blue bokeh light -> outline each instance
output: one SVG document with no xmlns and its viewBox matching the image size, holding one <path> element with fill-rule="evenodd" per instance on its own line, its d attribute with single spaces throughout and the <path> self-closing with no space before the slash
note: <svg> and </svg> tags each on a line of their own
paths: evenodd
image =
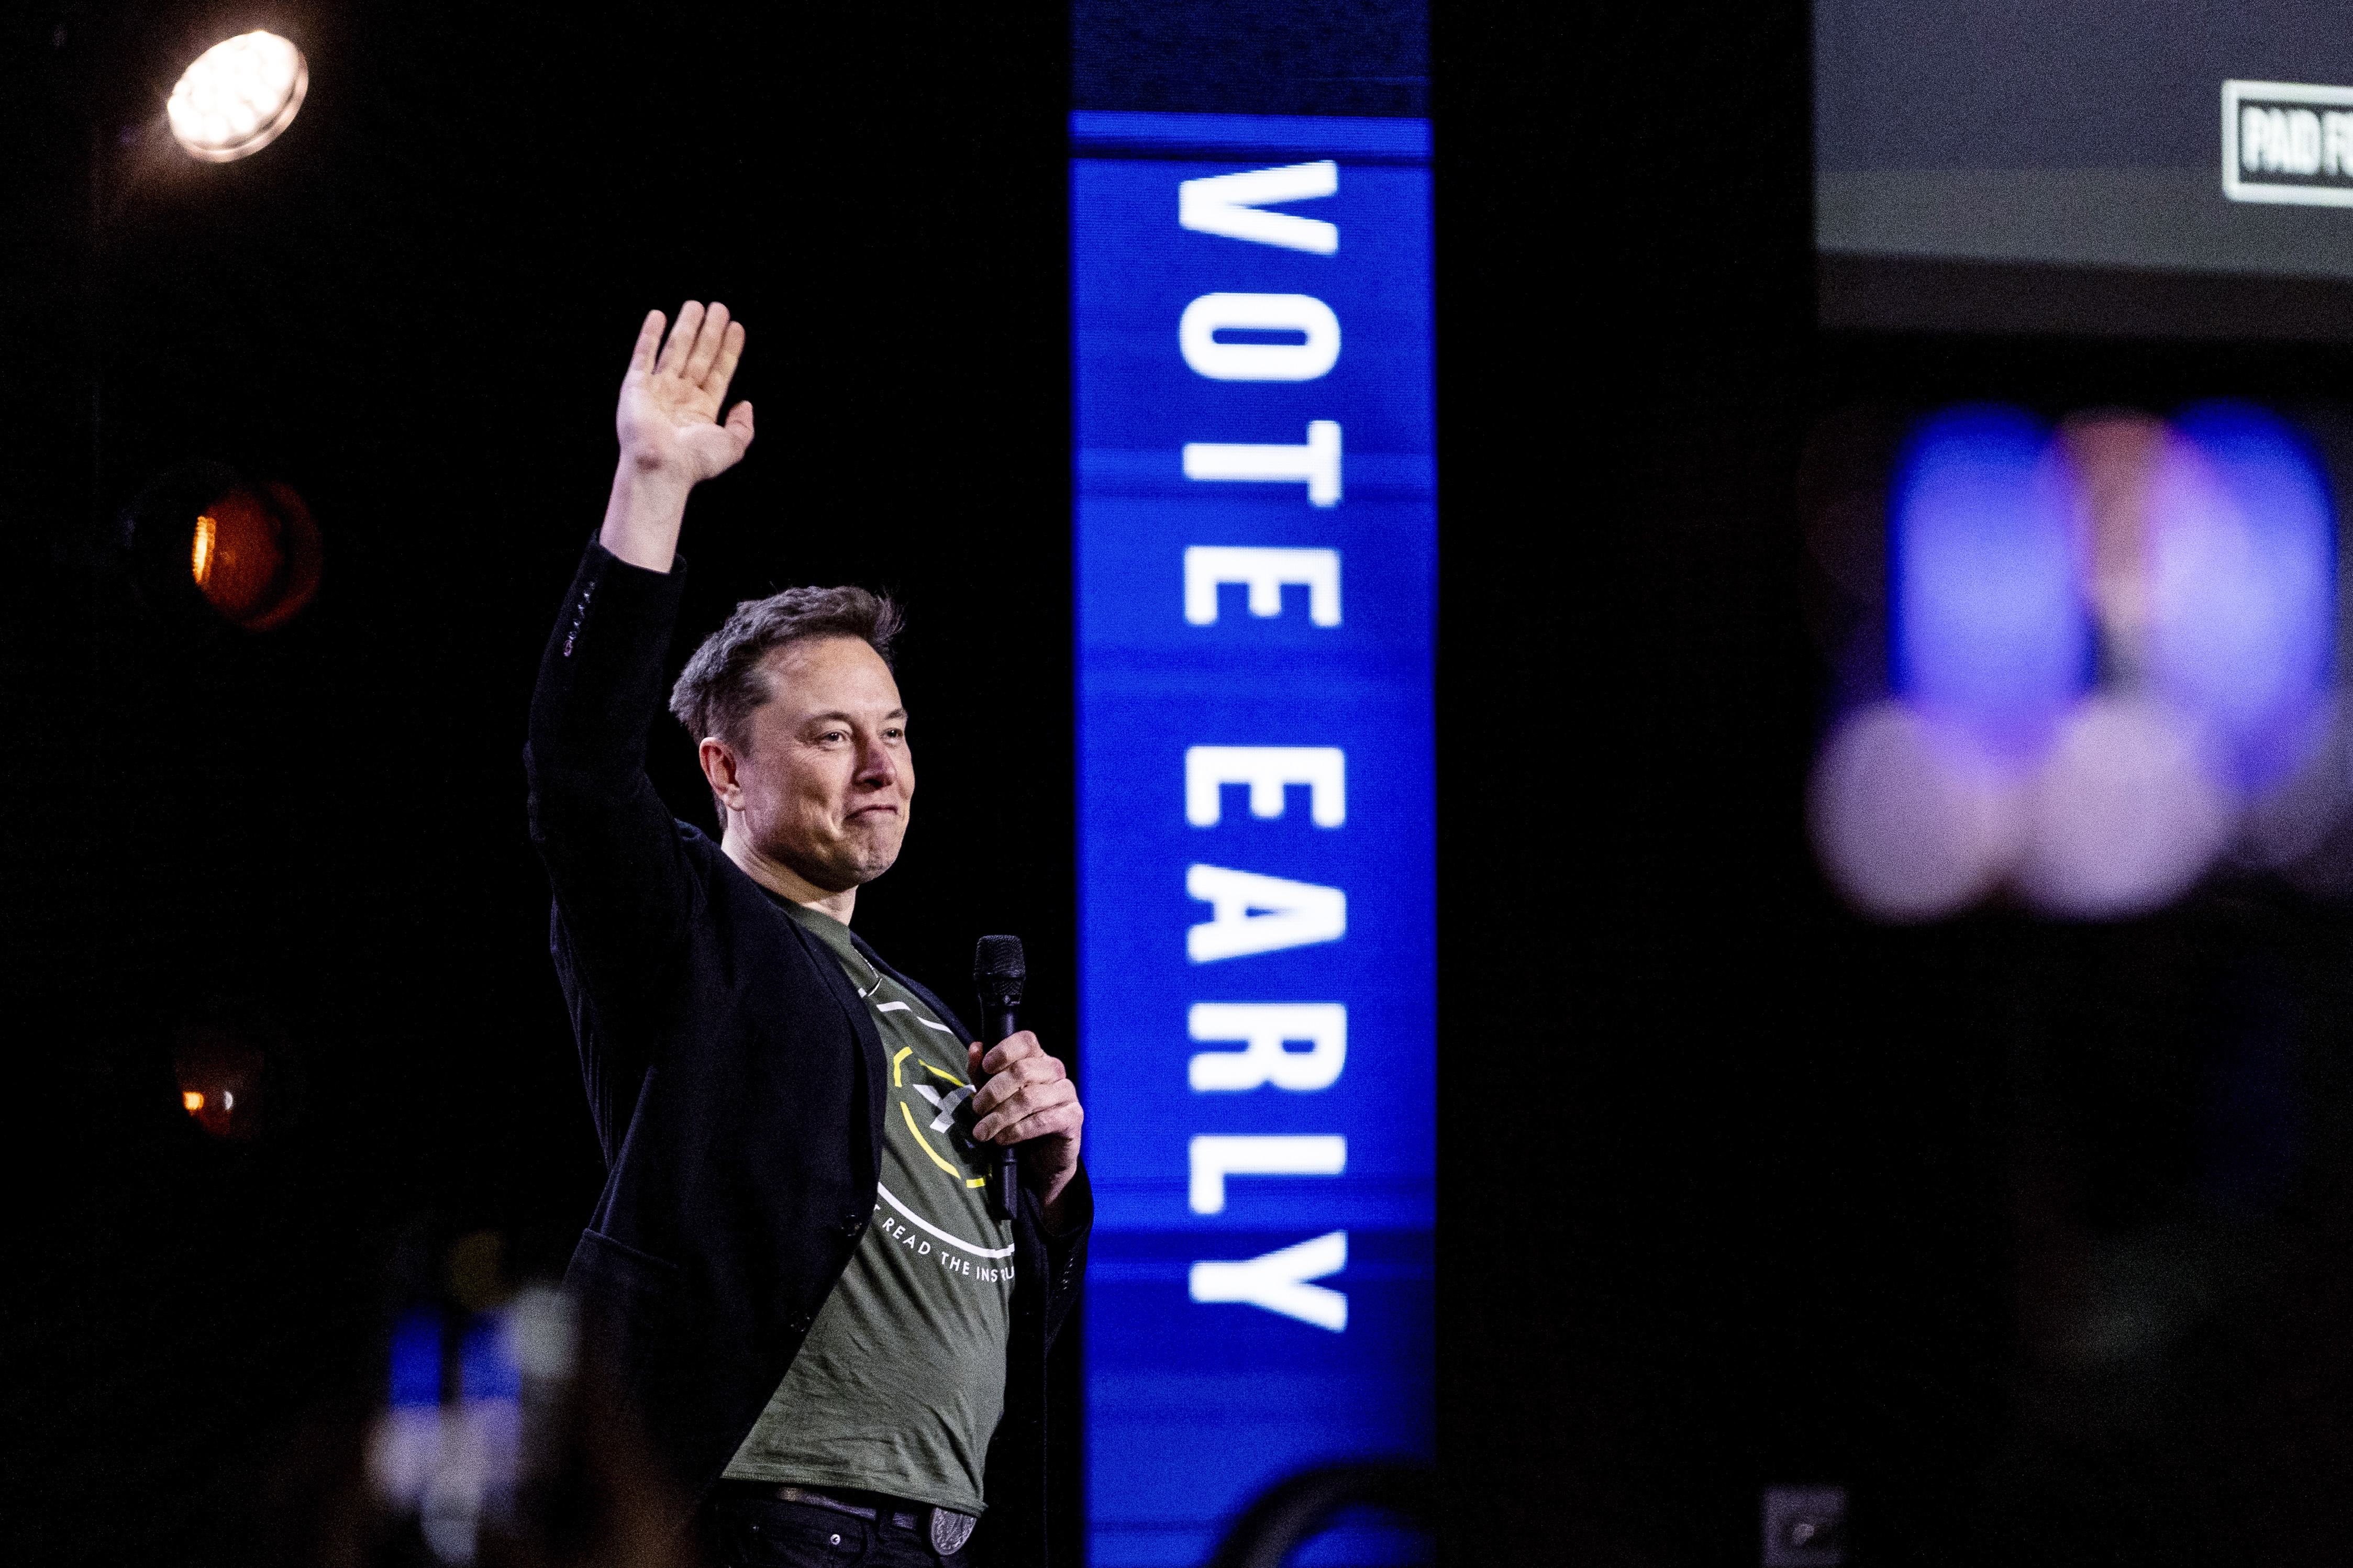
<svg viewBox="0 0 2353 1568">
<path fill-rule="evenodd" d="M 1892 660 L 1896 689 L 1925 714 L 1964 733 L 1995 761 L 2023 766 L 2037 758 L 2070 702 L 2091 683 L 2092 627 L 2079 588 L 2069 511 L 2068 477 L 2040 423 L 2021 410 L 1999 405 L 1963 405 L 1933 416 L 1917 428 L 1899 468 L 1891 507 Z"/>
<path fill-rule="evenodd" d="M 2304 441 L 2278 417 L 2247 404 L 2211 403 L 2191 406 L 2172 421 L 2178 438 L 2167 455 L 2150 498 L 2151 675 L 2165 696 L 2208 724 L 2224 754 L 2217 760 L 2230 783 L 2253 793 L 2277 783 L 2295 769 L 2310 745 L 2313 721 L 2329 680 L 2335 608 L 2333 510 L 2318 465 Z"/>
<path fill-rule="evenodd" d="M 460 1346 L 460 1378 L 462 1397 L 470 1400 L 518 1397 L 521 1389 L 522 1372 L 512 1352 L 503 1317 L 493 1315 L 477 1316 L 469 1325 Z"/>
<path fill-rule="evenodd" d="M 389 1399 L 394 1407 L 437 1406 L 441 1403 L 442 1352 L 442 1325 L 439 1311 L 421 1307 L 405 1313 L 396 1327 L 389 1348 Z"/>
</svg>

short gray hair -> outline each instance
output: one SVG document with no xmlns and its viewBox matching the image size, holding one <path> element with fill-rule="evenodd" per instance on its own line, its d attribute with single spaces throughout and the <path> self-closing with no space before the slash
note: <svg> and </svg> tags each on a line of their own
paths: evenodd
<svg viewBox="0 0 2353 1568">
<path fill-rule="evenodd" d="M 740 602 L 723 626 L 704 641 L 685 666 L 670 695 L 669 708 L 695 740 L 714 736 L 741 748 L 744 724 L 753 711 L 773 699 L 761 666 L 772 651 L 797 641 L 851 637 L 866 642 L 890 666 L 892 643 L 903 627 L 902 611 L 892 598 L 855 586 L 791 588 L 763 599 Z"/>
</svg>

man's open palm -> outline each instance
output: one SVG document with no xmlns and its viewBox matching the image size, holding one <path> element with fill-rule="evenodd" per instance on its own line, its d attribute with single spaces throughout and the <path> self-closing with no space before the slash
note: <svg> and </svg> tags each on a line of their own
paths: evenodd
<svg viewBox="0 0 2353 1568">
<path fill-rule="evenodd" d="M 749 402 L 738 402 L 722 423 L 718 416 L 744 342 L 744 328 L 731 320 L 723 304 L 689 301 L 682 306 L 675 328 L 663 342 L 664 318 L 659 310 L 649 312 L 637 340 L 620 393 L 616 424 L 625 463 L 649 474 L 660 473 L 692 484 L 724 472 L 742 458 L 754 437 L 753 410 Z"/>
</svg>

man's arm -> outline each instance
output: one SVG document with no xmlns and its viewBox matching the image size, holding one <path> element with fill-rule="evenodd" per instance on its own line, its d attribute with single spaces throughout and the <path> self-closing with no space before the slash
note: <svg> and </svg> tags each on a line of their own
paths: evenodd
<svg viewBox="0 0 2353 1568">
<path fill-rule="evenodd" d="M 744 340 L 723 309 L 688 305 L 659 358 L 663 317 L 649 313 L 633 353 L 619 403 L 620 459 L 600 543 L 588 550 L 546 648 L 533 701 L 526 759 L 532 836 L 548 869 L 561 915 L 564 953 L 601 1008 L 626 1011 L 681 949 L 696 893 L 669 811 L 643 771 L 647 729 L 663 707 L 662 663 L 679 604 L 680 574 L 670 572 L 686 497 L 694 484 L 732 466 L 750 440 L 750 411 L 740 404 L 724 426 L 713 419 Z M 601 1123 L 626 1117 L 647 1064 L 625 1054 L 638 1033 L 608 1016 L 594 1060 L 583 1060 Z"/>
</svg>

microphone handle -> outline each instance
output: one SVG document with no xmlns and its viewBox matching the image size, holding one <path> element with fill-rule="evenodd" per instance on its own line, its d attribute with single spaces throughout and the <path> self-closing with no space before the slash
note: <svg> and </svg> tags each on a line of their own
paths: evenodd
<svg viewBox="0 0 2353 1568">
<path fill-rule="evenodd" d="M 999 1144 L 994 1146 L 994 1171 L 989 1188 L 992 1208 L 997 1219 L 1011 1220 L 1018 1212 L 1018 1145 Z M 985 1016 L 983 1038 L 985 1052 L 1018 1031 L 1019 1026 L 1013 1005 L 1000 1002 L 989 1005 Z"/>
</svg>

